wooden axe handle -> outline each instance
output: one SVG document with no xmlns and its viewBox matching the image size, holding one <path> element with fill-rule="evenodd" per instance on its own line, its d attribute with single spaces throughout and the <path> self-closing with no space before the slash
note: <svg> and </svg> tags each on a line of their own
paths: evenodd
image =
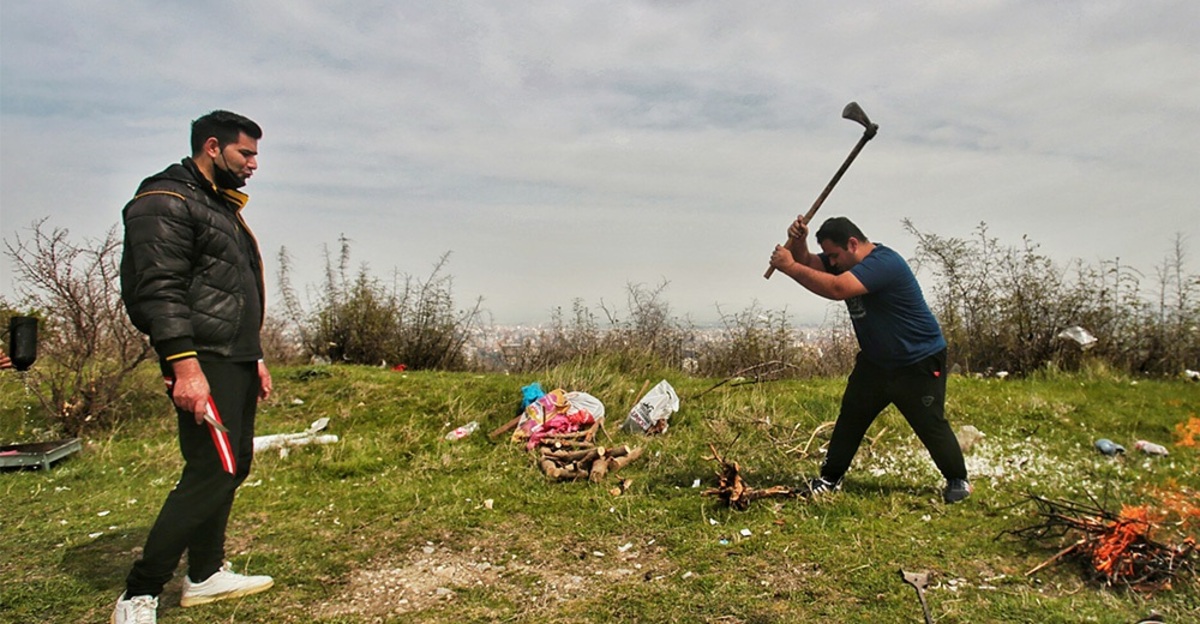
<svg viewBox="0 0 1200 624">
<path fill-rule="evenodd" d="M 868 141 L 874 137 L 878 129 L 878 125 L 871 123 L 846 159 L 803 218 L 804 223 L 808 223 L 813 217 L 851 164 Z M 768 279 L 774 274 L 775 266 L 770 266 L 763 277 Z M 796 240 L 790 236 L 785 246 L 790 247 Z"/>
</svg>

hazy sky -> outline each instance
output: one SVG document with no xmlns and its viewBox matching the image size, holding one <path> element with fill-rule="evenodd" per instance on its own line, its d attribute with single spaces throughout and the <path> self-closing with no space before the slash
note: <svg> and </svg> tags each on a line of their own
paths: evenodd
<svg viewBox="0 0 1200 624">
<path fill-rule="evenodd" d="M 259 173 L 250 181 L 247 218 L 264 248 L 274 298 L 276 255 L 284 245 L 295 259 L 295 284 L 319 284 L 326 247 L 336 250 L 339 234 L 351 240 L 353 263 L 384 279 L 400 273 L 423 278 L 446 251 L 457 301 L 466 306 L 479 296 L 498 323 L 540 322 L 575 299 L 624 307 L 627 284 L 668 285 L 664 295 L 673 312 L 703 323 L 753 305 L 790 312 L 798 322 L 820 322 L 831 307 L 781 275 L 762 279 L 771 252 L 796 214 L 805 213 L 863 132 L 839 116 L 845 103 L 856 100 L 880 127 L 816 218 L 849 215 L 872 238 L 911 256 L 916 242 L 900 221 L 943 236 L 968 237 L 982 221 L 1003 244 L 1018 245 L 1025 234 L 1064 266 L 1074 258 L 1095 265 L 1118 257 L 1153 279 L 1178 233 L 1186 237 L 1190 272 L 1200 272 L 1200 3 L 1193 1 L 1060 1 L 794 2 L 573 1 L 455 2 L 265 0 L 232 2 L 1 0 L 0 5 L 0 236 L 9 240 L 42 216 L 77 238 L 103 236 L 140 180 L 187 155 L 189 121 L 217 107 L 243 113 L 263 125 Z M 0 262 L 0 294 L 12 294 L 12 271 L 7 258 Z"/>
</svg>

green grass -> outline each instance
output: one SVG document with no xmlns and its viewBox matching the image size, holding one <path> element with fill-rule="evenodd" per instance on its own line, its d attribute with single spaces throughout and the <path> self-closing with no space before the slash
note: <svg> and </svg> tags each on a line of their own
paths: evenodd
<svg viewBox="0 0 1200 624">
<path fill-rule="evenodd" d="M 178 605 L 179 577 L 162 596 L 159 622 L 745 622 L 920 622 L 922 617 L 914 590 L 900 581 L 898 569 L 932 572 L 929 605 L 937 622 L 1133 622 L 1155 610 L 1171 622 L 1200 620 L 1200 588 L 1194 578 L 1151 596 L 1085 582 L 1075 566 L 1054 566 L 1028 578 L 1025 573 L 1054 554 L 1062 543 L 1033 544 L 1002 533 L 1034 522 L 1027 494 L 1083 500 L 1091 493 L 1111 507 L 1151 501 L 1156 488 L 1197 490 L 1200 452 L 1172 445 L 1174 426 L 1200 414 L 1200 385 L 1181 381 L 1134 381 L 1110 374 L 1048 375 L 1026 380 L 950 379 L 948 413 L 955 427 L 972 424 L 987 435 L 968 457 L 977 493 L 959 506 L 940 503 L 941 479 L 903 419 L 891 409 L 873 426 L 842 492 L 819 502 L 759 500 L 744 512 L 732 511 L 698 493 L 715 484 L 715 463 L 708 459 L 710 442 L 756 486 L 791 485 L 818 471 L 820 437 L 801 453 L 815 428 L 835 417 L 843 379 L 792 381 L 721 387 L 694 399 L 717 381 L 580 366 L 559 369 L 540 379 L 490 374 L 399 372 L 357 367 L 275 369 L 276 396 L 260 410 L 259 434 L 295 432 L 326 415 L 339 443 L 260 454 L 230 519 L 228 552 L 237 569 L 273 575 L 278 585 L 264 595 L 183 610 Z M 146 397 L 144 416 L 87 441 L 83 450 L 47 470 L 0 472 L 0 622 L 105 622 L 127 572 L 181 466 L 170 409 L 162 396 Z M 604 484 L 547 482 L 517 444 L 488 440 L 486 433 L 512 417 L 525 383 L 591 392 L 607 405 L 611 443 L 641 445 L 647 453 L 618 476 L 631 480 L 629 490 L 613 496 L 617 475 Z M 618 426 L 644 383 L 667 377 L 683 399 L 666 435 L 651 438 L 621 434 Z M 0 375 L 0 442 L 44 440 L 32 402 L 14 375 Z M 1100 436 L 1123 443 L 1131 453 L 1117 462 L 1096 454 L 1090 444 Z M 1169 458 L 1147 458 L 1132 451 L 1138 437 L 1169 445 Z M 457 443 L 442 440 L 448 430 L 472 419 L 481 430 Z M 1160 537 L 1174 543 L 1198 527 L 1187 523 Z"/>
</svg>

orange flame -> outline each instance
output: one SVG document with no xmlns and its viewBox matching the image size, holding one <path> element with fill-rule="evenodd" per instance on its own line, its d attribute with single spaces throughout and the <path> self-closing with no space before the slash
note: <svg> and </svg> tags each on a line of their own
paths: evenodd
<svg viewBox="0 0 1200 624">
<path fill-rule="evenodd" d="M 1193 447 L 1197 446 L 1198 442 L 1197 438 L 1200 437 L 1200 418 L 1191 415 L 1187 423 L 1180 423 L 1176 425 L 1176 432 L 1179 438 L 1176 445 L 1186 447 Z"/>
</svg>

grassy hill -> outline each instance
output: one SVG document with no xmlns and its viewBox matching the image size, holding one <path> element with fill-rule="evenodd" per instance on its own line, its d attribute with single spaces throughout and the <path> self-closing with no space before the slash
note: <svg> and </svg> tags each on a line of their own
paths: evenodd
<svg viewBox="0 0 1200 624">
<path fill-rule="evenodd" d="M 1168 622 L 1200 621 L 1200 585 L 1193 576 L 1153 594 L 1100 586 L 1069 561 L 1026 575 L 1078 536 L 1034 542 L 1004 533 L 1039 522 L 1028 495 L 1097 503 L 1118 512 L 1123 504 L 1165 509 L 1167 499 L 1198 505 L 1200 451 L 1176 444 L 1179 427 L 1200 415 L 1200 384 L 1179 380 L 1136 380 L 1099 372 L 1018 380 L 950 378 L 947 409 L 954 428 L 971 424 L 986 435 L 966 456 L 976 492 L 962 505 L 943 505 L 940 476 L 900 415 L 890 409 L 874 424 L 841 493 L 819 500 L 763 499 L 738 513 L 699 493 L 717 482 L 709 445 L 739 465 L 752 486 L 795 485 L 818 471 L 821 424 L 835 419 L 843 379 L 720 385 L 667 372 L 629 374 L 598 366 L 554 369 L 542 378 L 337 367 L 276 369 L 276 395 L 259 413 L 259 434 L 298 432 L 325 416 L 338 443 L 262 452 L 235 505 L 229 533 L 229 556 L 238 570 L 274 575 L 277 587 L 262 595 L 184 610 L 178 606 L 179 576 L 162 596 L 159 622 L 735 622 L 922 622 L 917 596 L 897 571 L 930 571 L 929 606 L 936 622 L 1134 622 L 1156 611 Z M 111 432 L 85 440 L 84 449 L 49 469 L 0 472 L 0 622 L 104 622 L 180 464 L 173 422 L 165 397 L 146 401 L 146 414 Z M 532 382 L 591 393 L 605 403 L 609 423 L 600 443 L 642 446 L 644 456 L 602 484 L 548 482 L 519 445 L 485 435 L 514 416 L 522 386 Z M 650 437 L 621 433 L 619 426 L 644 384 L 664 378 L 674 384 L 682 403 L 666 434 Z M 0 378 L 0 443 L 39 438 L 29 398 L 13 374 Z M 1174 515 L 1155 537 L 1170 544 L 1200 533 L 1200 518 Z M 1130 452 L 1112 460 L 1091 447 L 1102 436 L 1123 444 Z M 1133 451 L 1137 438 L 1167 445 L 1170 457 L 1149 457 Z M 474 419 L 482 425 L 471 437 L 449 443 L 448 430 Z"/>
</svg>

